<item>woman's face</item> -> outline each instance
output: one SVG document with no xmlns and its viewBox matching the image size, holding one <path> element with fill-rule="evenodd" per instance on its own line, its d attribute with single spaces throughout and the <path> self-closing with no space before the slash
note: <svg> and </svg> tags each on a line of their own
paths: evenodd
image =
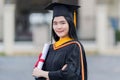
<svg viewBox="0 0 120 80">
<path fill-rule="evenodd" d="M 55 17 L 53 21 L 53 29 L 57 35 L 58 37 L 63 38 L 67 36 L 68 36 L 69 29 L 69 25 L 65 18 L 63 17 L 65 16 L 58 16 L 60 17 Z"/>
</svg>

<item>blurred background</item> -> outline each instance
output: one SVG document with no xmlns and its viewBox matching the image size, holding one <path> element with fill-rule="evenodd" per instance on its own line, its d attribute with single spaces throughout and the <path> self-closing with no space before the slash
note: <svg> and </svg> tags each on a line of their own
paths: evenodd
<svg viewBox="0 0 120 80">
<path fill-rule="evenodd" d="M 42 50 L 44 43 L 49 42 L 51 39 L 51 29 L 52 11 L 43 10 L 43 8 L 47 5 L 53 1 L 51 0 L 0 0 L 0 80 L 27 80 L 27 79 L 31 80 L 35 79 L 31 76 L 33 66 L 36 60 L 38 55 Z M 82 43 L 84 45 L 87 56 L 89 73 L 89 77 L 88 80 L 119 80 L 120 78 L 118 74 L 120 74 L 120 68 L 119 70 L 120 62 L 119 64 L 120 56 L 119 58 L 120 50 L 120 0 L 78 0 L 78 4 L 82 7 L 77 11 L 77 31 L 79 39 Z M 60 1 L 65 1 L 63 0 L 57 0 Z M 72 3 L 72 0 L 71 1 L 70 3 Z M 8 78 L 6 76 L 7 74 Z M 18 74 L 15 73 L 17 72 Z"/>
</svg>

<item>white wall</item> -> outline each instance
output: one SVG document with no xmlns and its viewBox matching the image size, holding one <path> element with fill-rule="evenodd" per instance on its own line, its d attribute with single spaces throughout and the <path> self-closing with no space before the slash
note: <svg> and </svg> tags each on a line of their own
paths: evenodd
<svg viewBox="0 0 120 80">
<path fill-rule="evenodd" d="M 0 41 L 3 37 L 3 5 L 4 1 L 2 0 L 0 0 Z"/>
<path fill-rule="evenodd" d="M 96 10 L 95 11 L 96 6 L 95 8 L 96 4 L 95 0 L 81 0 L 80 2 L 81 8 L 80 9 L 80 13 L 79 11 L 80 15 L 79 17 L 80 19 L 80 24 L 79 28 L 80 26 L 79 30 L 80 38 L 83 39 L 81 38 L 86 39 L 91 39 L 95 38 L 95 32 L 96 30 L 95 25 L 96 27 L 95 22 L 96 24 L 95 20 Z"/>
</svg>

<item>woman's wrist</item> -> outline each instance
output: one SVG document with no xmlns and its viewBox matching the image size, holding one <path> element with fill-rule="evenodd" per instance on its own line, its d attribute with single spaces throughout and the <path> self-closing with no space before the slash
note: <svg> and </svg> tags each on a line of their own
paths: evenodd
<svg viewBox="0 0 120 80">
<path fill-rule="evenodd" d="M 50 72 L 47 71 L 43 71 L 41 75 L 43 77 L 49 79 L 48 73 Z"/>
</svg>

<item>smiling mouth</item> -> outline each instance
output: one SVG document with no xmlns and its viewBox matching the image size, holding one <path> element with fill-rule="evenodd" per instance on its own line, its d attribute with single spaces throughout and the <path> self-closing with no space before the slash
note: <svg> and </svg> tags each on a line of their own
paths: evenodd
<svg viewBox="0 0 120 80">
<path fill-rule="evenodd" d="M 57 33 L 61 33 L 65 31 L 56 31 Z"/>
</svg>

